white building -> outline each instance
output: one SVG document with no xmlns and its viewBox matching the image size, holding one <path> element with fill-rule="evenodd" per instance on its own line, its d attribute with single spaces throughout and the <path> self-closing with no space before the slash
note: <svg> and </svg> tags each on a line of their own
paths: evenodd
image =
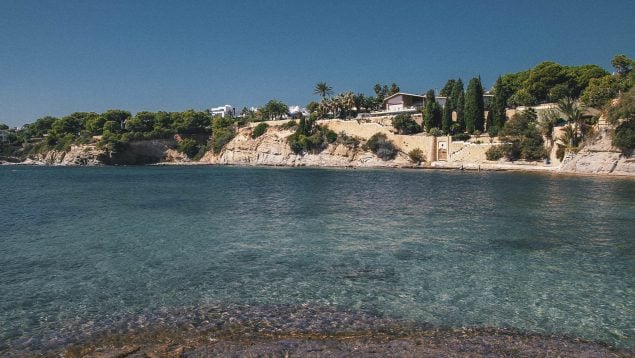
<svg viewBox="0 0 635 358">
<path fill-rule="evenodd" d="M 305 117 L 309 117 L 310 114 L 306 108 L 298 106 L 290 106 L 289 109 L 289 114 L 290 116 L 295 118 L 296 117 L 302 116 Z"/>
<path fill-rule="evenodd" d="M 210 109 L 210 113 L 214 116 L 219 115 L 222 117 L 229 116 L 233 116 L 234 114 L 234 108 L 230 105 L 225 104 L 227 105 L 212 108 Z"/>
</svg>

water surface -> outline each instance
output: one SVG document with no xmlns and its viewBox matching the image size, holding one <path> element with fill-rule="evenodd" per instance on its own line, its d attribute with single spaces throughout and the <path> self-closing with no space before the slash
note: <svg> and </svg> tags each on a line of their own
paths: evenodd
<svg viewBox="0 0 635 358">
<path fill-rule="evenodd" d="M 310 306 L 354 312 L 368 312 L 378 316 L 449 327 L 468 326 L 508 327 L 535 332 L 566 334 L 625 347 L 635 346 L 635 182 L 628 179 L 556 176 L 518 173 L 379 170 L 289 169 L 214 167 L 128 167 L 114 168 L 0 167 L 2 193 L 0 245 L 0 341 L 27 345 L 80 330 L 89 331 L 127 317 L 151 316 L 185 307 L 236 306 L 265 307 Z"/>
</svg>

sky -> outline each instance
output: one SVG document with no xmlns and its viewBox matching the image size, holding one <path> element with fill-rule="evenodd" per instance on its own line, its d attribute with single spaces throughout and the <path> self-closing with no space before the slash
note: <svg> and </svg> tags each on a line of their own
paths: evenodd
<svg viewBox="0 0 635 358">
<path fill-rule="evenodd" d="M 309 0 L 229 0 L 200 1 L 174 0 L 0 0 L 0 123 L 18 126 L 48 115 L 60 117 L 77 111 L 101 112 L 113 108 L 137 111 L 181 111 L 191 108 L 198 110 L 228 104 L 238 108 L 264 105 L 270 98 L 301 107 L 318 98 L 313 92 L 316 82 L 326 82 L 337 93 L 351 91 L 372 94 L 374 83 L 397 83 L 402 91 L 418 93 L 442 88 L 447 79 L 461 77 L 465 83 L 472 77 L 479 76 L 489 89 L 499 75 L 528 69 L 543 61 L 553 61 L 566 65 L 597 64 L 611 71 L 610 58 L 621 53 L 635 59 L 635 0 L 578 0 L 574 1 L 544 0 L 447 0 L 441 1 Z"/>
</svg>

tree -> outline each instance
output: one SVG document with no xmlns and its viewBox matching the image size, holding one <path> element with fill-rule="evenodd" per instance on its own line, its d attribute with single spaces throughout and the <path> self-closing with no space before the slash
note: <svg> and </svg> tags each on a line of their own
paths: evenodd
<svg viewBox="0 0 635 358">
<path fill-rule="evenodd" d="M 603 108 L 607 106 L 612 99 L 617 97 L 620 91 L 626 90 L 624 83 L 619 76 L 607 75 L 603 77 L 591 79 L 588 86 L 583 92 L 581 96 L 581 99 L 584 104 L 590 107 L 597 108 Z"/>
<path fill-rule="evenodd" d="M 307 104 L 307 109 L 309 113 L 313 113 L 317 111 L 319 107 L 319 103 L 315 102 L 316 101 L 312 101 Z"/>
<path fill-rule="evenodd" d="M 454 79 L 448 79 L 445 85 L 439 93 L 440 96 L 449 97 L 453 94 L 452 93 L 456 80 Z"/>
<path fill-rule="evenodd" d="M 411 134 L 420 133 L 422 130 L 421 126 L 415 122 L 409 114 L 402 113 L 395 116 L 392 120 L 392 126 L 401 134 L 407 134 L 405 135 Z"/>
<path fill-rule="evenodd" d="M 188 158 L 192 158 L 198 153 L 199 149 L 198 145 L 196 141 L 196 140 L 190 138 L 186 138 L 182 140 L 177 144 L 177 150 L 185 154 Z"/>
<path fill-rule="evenodd" d="M 101 114 L 105 121 L 112 121 L 118 123 L 120 127 L 120 129 L 124 129 L 124 127 L 125 121 L 131 118 L 131 113 L 127 111 L 115 109 L 111 109 Z"/>
<path fill-rule="evenodd" d="M 280 101 L 273 99 L 272 98 L 262 109 L 263 114 L 272 120 L 278 118 L 282 118 L 282 116 L 288 113 L 289 109 L 287 105 Z"/>
<path fill-rule="evenodd" d="M 574 99 L 568 97 L 558 102 L 558 109 L 562 114 L 565 118 L 570 126 L 572 126 L 573 131 L 573 135 L 569 144 L 573 147 L 576 147 L 578 143 L 578 131 L 582 124 L 583 116 L 582 108 L 576 103 Z"/>
<path fill-rule="evenodd" d="M 429 132 L 433 128 L 440 128 L 442 125 L 442 108 L 436 101 L 434 90 L 430 89 L 426 94 L 425 101 L 425 106 L 423 112 L 423 121 L 425 130 Z"/>
<path fill-rule="evenodd" d="M 471 134 L 476 130 L 483 132 L 484 130 L 484 112 L 483 93 L 483 89 L 479 78 L 475 77 L 469 81 L 465 97 L 465 104 L 464 108 L 465 114 L 465 127 L 467 132 Z"/>
<path fill-rule="evenodd" d="M 400 88 L 398 87 L 396 83 L 392 83 L 389 90 L 388 91 L 388 96 L 390 96 L 400 92 Z"/>
<path fill-rule="evenodd" d="M 613 124 L 621 123 L 616 127 L 612 142 L 614 146 L 620 148 L 624 154 L 630 155 L 635 148 L 635 87 L 621 95 L 616 105 L 608 110 L 608 114 L 609 122 Z"/>
<path fill-rule="evenodd" d="M 324 82 L 320 82 L 318 83 L 317 83 L 314 90 L 314 94 L 318 94 L 322 99 L 324 99 L 333 95 L 333 91 L 331 86 L 327 85 L 328 84 Z"/>
<path fill-rule="evenodd" d="M 624 75 L 628 73 L 632 70 L 634 61 L 627 57 L 626 55 L 622 54 L 618 54 L 612 59 L 611 63 L 614 68 L 619 75 Z"/>
<path fill-rule="evenodd" d="M 356 110 L 359 114 L 366 105 L 367 101 L 365 96 L 362 92 L 357 94 L 353 96 L 354 105 L 356 109 Z"/>
<path fill-rule="evenodd" d="M 155 121 L 155 114 L 151 112 L 147 112 L 139 112 L 132 118 L 126 121 L 125 127 L 127 131 L 136 132 L 147 132 L 151 131 L 154 127 Z"/>
<path fill-rule="evenodd" d="M 450 107 L 452 111 L 456 111 L 457 117 L 457 126 L 459 131 L 463 131 L 465 129 L 464 120 L 464 88 L 462 80 L 460 78 L 455 81 L 451 92 L 450 99 Z"/>
<path fill-rule="evenodd" d="M 448 134 L 451 132 L 452 124 L 452 110 L 450 102 L 446 100 L 445 106 L 443 106 L 442 123 L 442 129 L 444 133 Z"/>
<path fill-rule="evenodd" d="M 500 75 L 495 83 L 493 90 L 494 94 L 492 102 L 491 116 L 492 120 L 491 126 L 488 124 L 488 132 L 492 135 L 496 135 L 498 132 L 504 125 L 506 121 L 506 111 L 508 96 L 508 94 L 505 90 L 501 76 Z"/>
</svg>

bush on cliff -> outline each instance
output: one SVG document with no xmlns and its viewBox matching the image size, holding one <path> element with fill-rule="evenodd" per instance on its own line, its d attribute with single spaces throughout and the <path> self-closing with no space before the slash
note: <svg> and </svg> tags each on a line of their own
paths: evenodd
<svg viewBox="0 0 635 358">
<path fill-rule="evenodd" d="M 376 133 L 368 139 L 365 145 L 365 148 L 369 149 L 376 155 L 383 160 L 391 160 L 395 158 L 398 151 L 395 146 L 393 142 L 387 138 L 386 134 L 382 133 Z"/>
<path fill-rule="evenodd" d="M 420 164 L 421 162 L 425 161 L 425 156 L 422 150 L 418 148 L 416 148 L 407 153 L 411 161 L 416 164 Z"/>
<path fill-rule="evenodd" d="M 259 137 L 264 134 L 269 126 L 267 123 L 261 122 L 263 123 L 260 123 L 253 129 L 251 137 L 254 139 L 258 138 Z"/>
<path fill-rule="evenodd" d="M 408 135 L 422 132 L 421 126 L 415 122 L 412 118 L 410 114 L 406 114 L 402 113 L 395 116 L 392 120 L 392 126 L 397 130 L 399 134 L 403 134 Z"/>
<path fill-rule="evenodd" d="M 215 117 L 212 123 L 212 134 L 209 145 L 215 154 L 220 153 L 226 144 L 230 142 L 235 136 L 235 131 L 232 126 L 232 120 L 220 117 Z"/>
<path fill-rule="evenodd" d="M 181 140 L 177 145 L 177 150 L 180 152 L 184 153 L 189 158 L 193 158 L 199 151 L 198 144 L 195 139 L 188 138 Z"/>
</svg>

